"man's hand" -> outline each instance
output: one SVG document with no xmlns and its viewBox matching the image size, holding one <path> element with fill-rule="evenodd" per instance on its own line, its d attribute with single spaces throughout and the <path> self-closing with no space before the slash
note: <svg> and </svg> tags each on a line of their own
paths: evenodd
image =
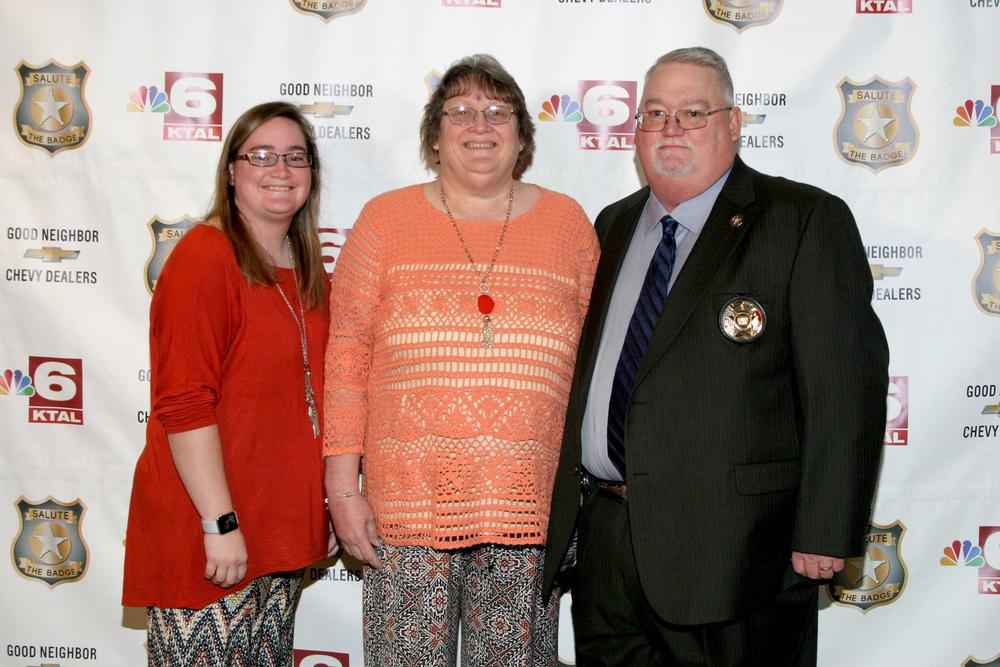
<svg viewBox="0 0 1000 667">
<path fill-rule="evenodd" d="M 844 568 L 845 563 L 844 559 L 823 555 L 809 554 L 793 551 L 791 557 L 791 561 L 794 571 L 798 574 L 813 579 L 830 579 Z"/>
</svg>

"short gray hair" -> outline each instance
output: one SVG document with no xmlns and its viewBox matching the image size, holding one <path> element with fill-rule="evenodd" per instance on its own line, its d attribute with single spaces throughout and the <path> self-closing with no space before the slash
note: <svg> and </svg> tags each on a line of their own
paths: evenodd
<svg viewBox="0 0 1000 667">
<path fill-rule="evenodd" d="M 659 57 L 646 73 L 645 79 L 647 83 L 650 77 L 658 67 L 672 63 L 680 63 L 706 67 L 715 71 L 719 82 L 720 91 L 724 104 L 732 106 L 734 102 L 734 89 L 731 77 L 726 62 L 719 54 L 712 50 L 704 47 L 688 47 L 674 50 Z"/>
</svg>

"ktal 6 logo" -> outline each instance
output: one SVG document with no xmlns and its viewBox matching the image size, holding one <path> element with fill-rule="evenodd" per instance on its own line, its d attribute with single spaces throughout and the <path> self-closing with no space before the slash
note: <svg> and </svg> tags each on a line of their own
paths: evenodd
<svg viewBox="0 0 1000 667">
<path fill-rule="evenodd" d="M 222 141 L 223 93 L 223 73 L 165 72 L 163 89 L 154 85 L 142 85 L 130 93 L 126 109 L 131 112 L 163 114 L 163 139 L 183 141 Z"/>
<path fill-rule="evenodd" d="M 908 415 L 909 409 L 908 376 L 890 376 L 887 394 L 887 412 L 884 442 L 884 446 L 904 446 L 908 444 Z"/>
<path fill-rule="evenodd" d="M 28 397 L 28 422 L 33 423 L 50 423 L 84 425 L 83 406 L 83 366 L 82 359 L 33 356 L 29 356 L 27 374 L 18 369 L 7 369 L 0 376 L 0 397 Z"/>
<path fill-rule="evenodd" d="M 979 533 L 979 543 L 985 563 L 978 570 L 979 585 L 978 594 L 1000 594 L 1000 526 L 980 526 Z"/>
<path fill-rule="evenodd" d="M 294 667 L 349 667 L 349 655 L 345 653 L 311 650 L 293 649 L 293 663 Z"/>
<path fill-rule="evenodd" d="M 163 139 L 168 140 L 201 141 L 222 141 L 222 103 L 223 73 L 193 73 L 165 72 L 165 89 L 169 92 L 170 110 L 164 116 Z"/>
<path fill-rule="evenodd" d="M 579 148 L 587 150 L 634 150 L 634 134 L 636 127 L 637 81 L 605 81 L 585 80 L 578 82 L 578 99 L 580 99 L 583 118 L 577 125 Z"/>
<path fill-rule="evenodd" d="M 636 128 L 637 82 L 633 81 L 583 80 L 578 82 L 577 98 L 573 99 L 569 94 L 555 94 L 542 102 L 540 111 L 537 115 L 538 120 L 546 122 L 576 123 L 578 138 L 578 148 L 586 150 L 634 150 L 634 133 Z"/>
</svg>

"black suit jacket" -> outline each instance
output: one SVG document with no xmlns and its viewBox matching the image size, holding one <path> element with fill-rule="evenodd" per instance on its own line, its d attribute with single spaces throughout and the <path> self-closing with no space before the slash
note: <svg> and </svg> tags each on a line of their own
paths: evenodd
<svg viewBox="0 0 1000 667">
<path fill-rule="evenodd" d="M 879 465 L 886 413 L 888 350 L 881 325 L 871 306 L 872 278 L 854 218 L 843 201 L 817 188 L 756 172 L 737 158 L 704 228 L 671 289 L 641 365 L 626 422 L 626 455 L 629 516 L 637 571 L 647 599 L 666 622 L 700 624 L 737 618 L 780 592 L 792 550 L 843 557 L 861 554 Z M 580 501 L 577 469 L 581 460 L 581 425 L 607 310 L 621 263 L 650 192 L 647 187 L 603 209 L 595 224 L 603 251 L 581 340 L 553 497 L 546 556 L 546 585 L 551 585 L 573 534 Z M 749 343 L 736 343 L 723 336 L 718 319 L 723 305 L 736 296 L 751 296 L 765 311 L 765 330 Z"/>
</svg>

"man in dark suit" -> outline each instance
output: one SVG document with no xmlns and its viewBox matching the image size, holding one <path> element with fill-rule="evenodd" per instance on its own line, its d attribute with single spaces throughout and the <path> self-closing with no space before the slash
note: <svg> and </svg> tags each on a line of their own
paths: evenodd
<svg viewBox="0 0 1000 667">
<path fill-rule="evenodd" d="M 637 118 L 636 147 L 649 186 L 605 208 L 595 222 L 603 250 L 581 342 L 554 491 L 547 546 L 546 582 L 551 585 L 576 533 L 579 546 L 572 590 L 578 665 L 815 665 L 818 585 L 843 568 L 845 558 L 862 554 L 878 469 L 885 422 L 888 352 L 882 327 L 871 307 L 872 279 L 854 219 L 843 201 L 817 188 L 755 172 L 737 157 L 742 118 L 725 61 L 709 49 L 693 48 L 667 53 L 648 72 Z"/>
</svg>

